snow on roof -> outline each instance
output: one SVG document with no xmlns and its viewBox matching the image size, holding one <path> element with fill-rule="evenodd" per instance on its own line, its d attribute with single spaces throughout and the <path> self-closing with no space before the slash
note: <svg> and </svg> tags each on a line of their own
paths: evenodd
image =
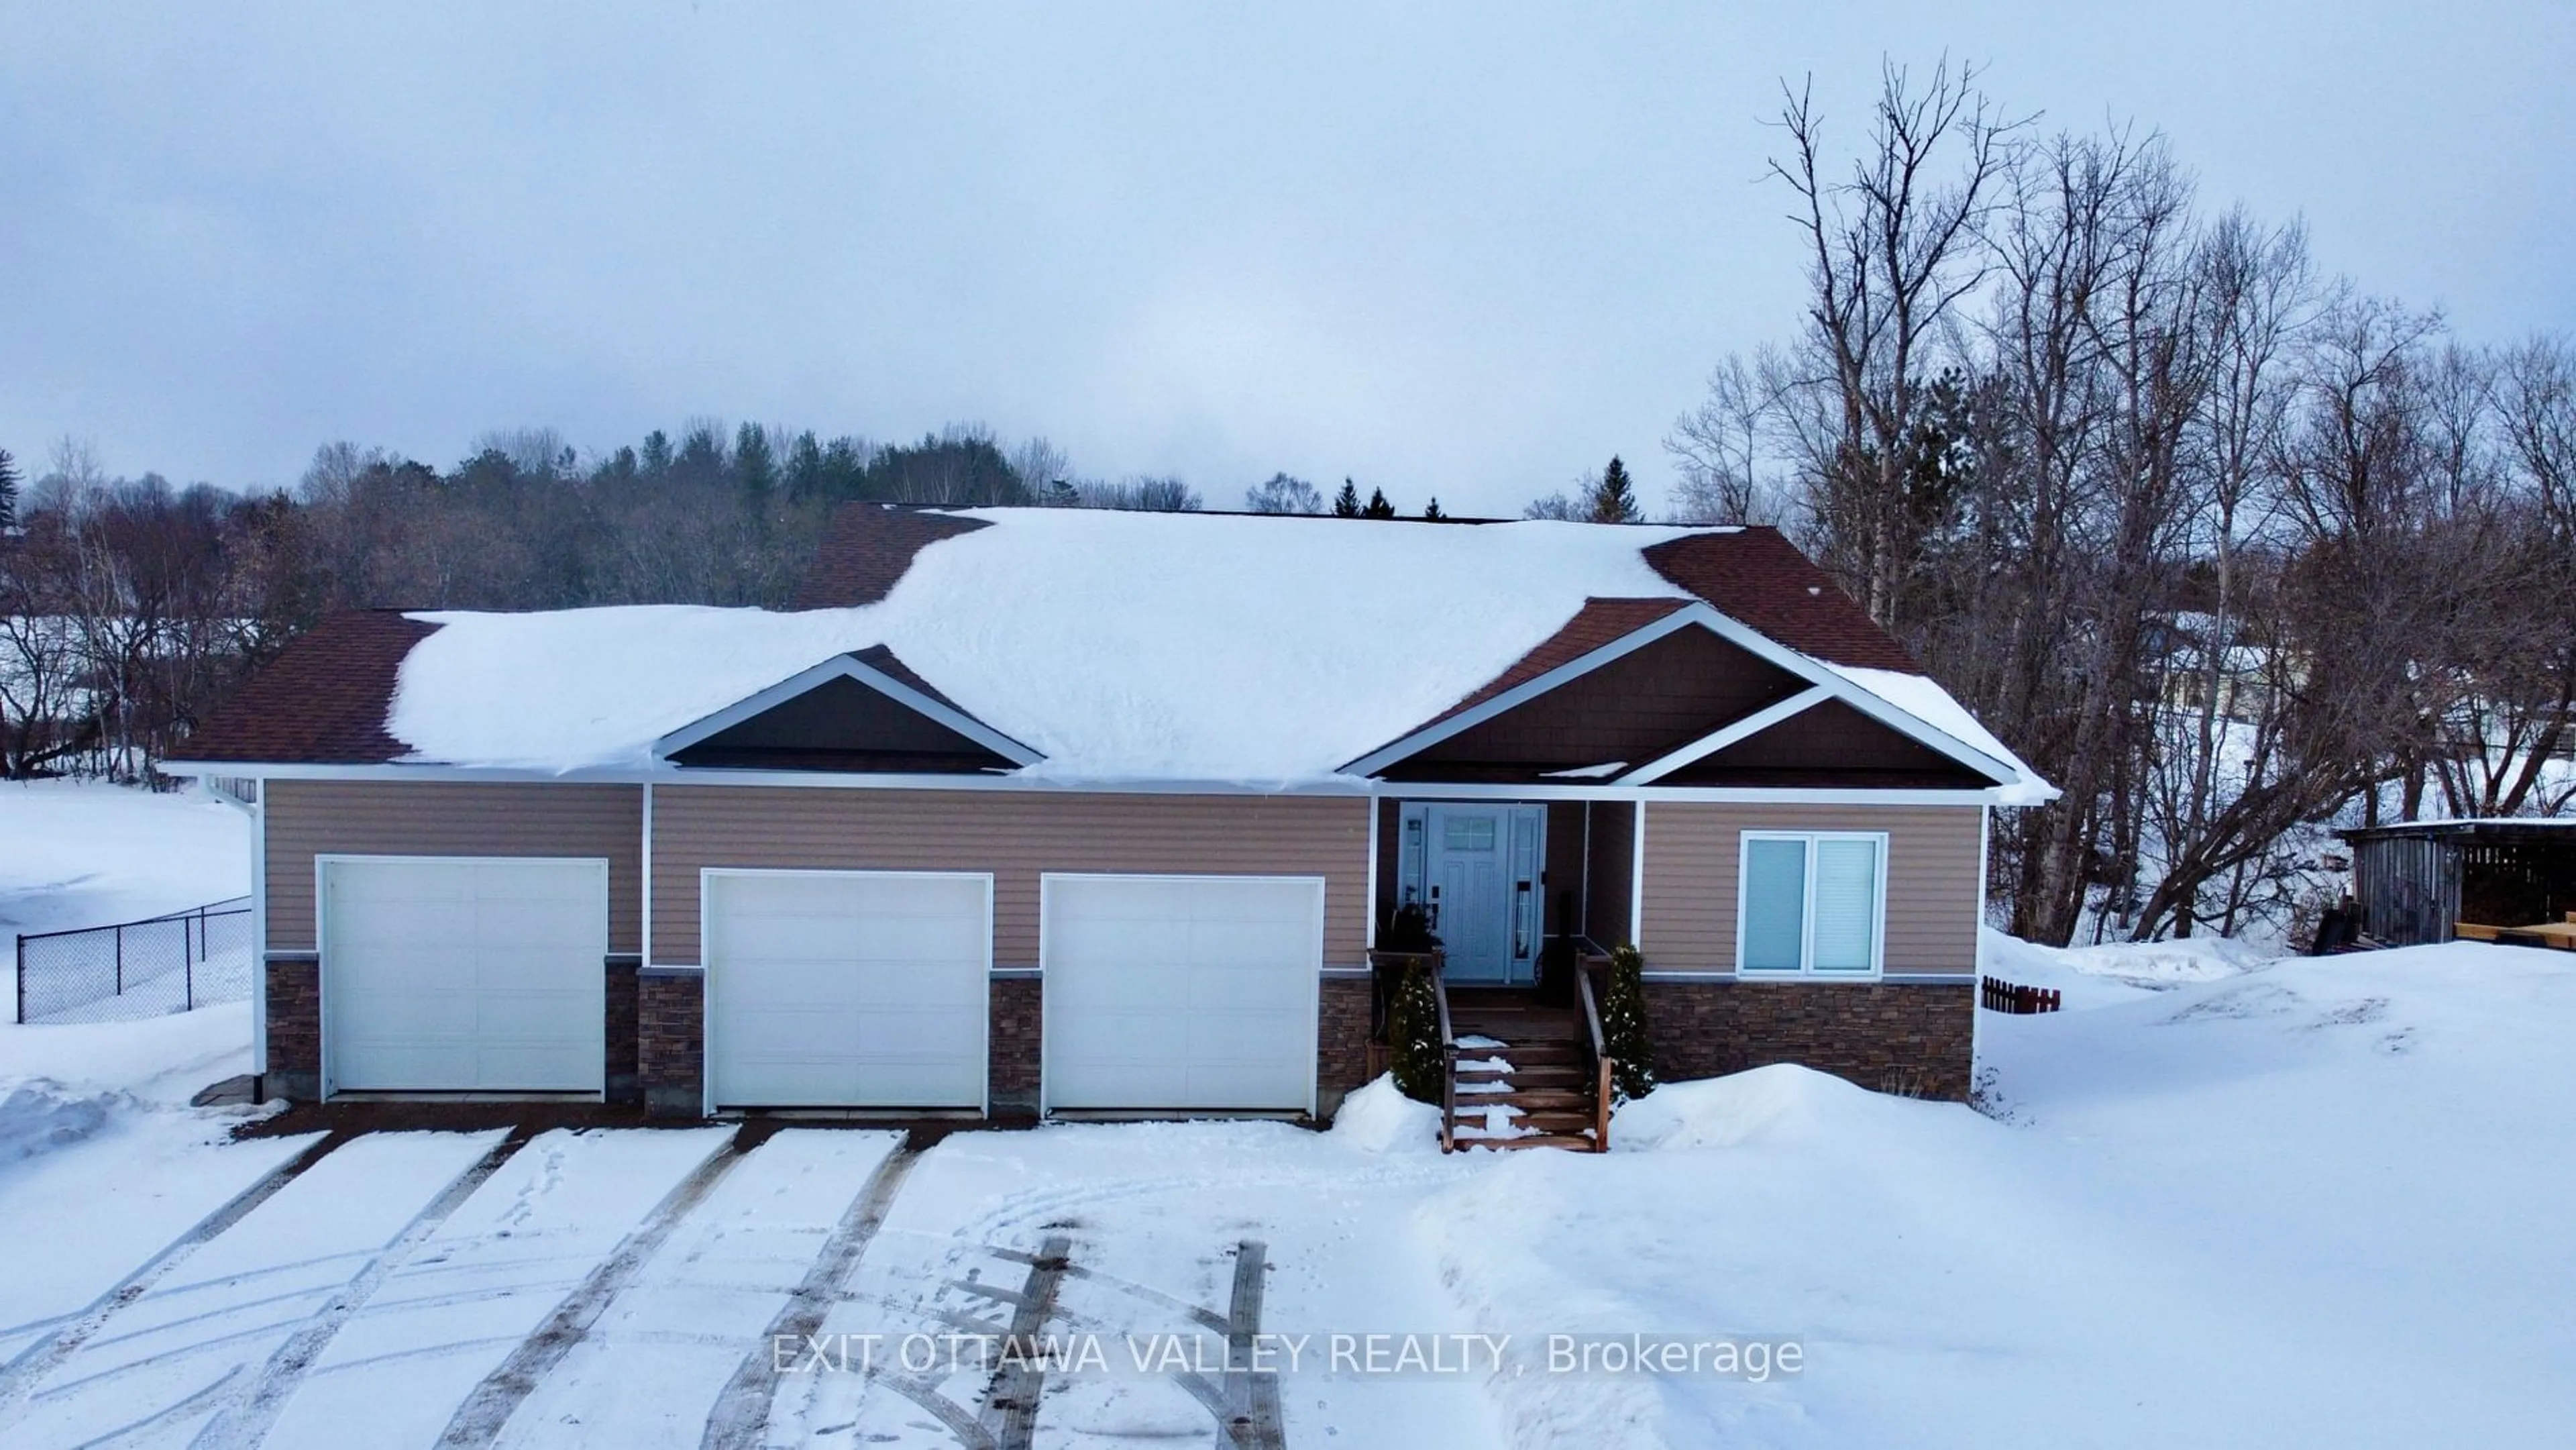
<svg viewBox="0 0 2576 1450">
<path fill-rule="evenodd" d="M 386 726 L 415 762 L 562 770 L 648 767 L 656 740 L 834 656 L 881 644 L 965 711 L 1046 756 L 1020 776 L 1055 782 L 1174 781 L 1283 786 L 1337 779 L 1336 767 L 1421 725 L 1502 672 L 1597 597 L 1689 597 L 1641 558 L 1643 548 L 1701 530 L 1530 522 L 1472 525 L 1058 510 L 964 510 L 995 524 L 927 544 L 882 603 L 796 612 L 651 605 L 513 614 L 438 612 L 411 616 L 440 626 L 405 657 Z M 1952 702 L 1938 726 L 1951 731 L 1967 716 Z M 1972 742 L 2010 760 L 1980 729 Z"/>
</svg>

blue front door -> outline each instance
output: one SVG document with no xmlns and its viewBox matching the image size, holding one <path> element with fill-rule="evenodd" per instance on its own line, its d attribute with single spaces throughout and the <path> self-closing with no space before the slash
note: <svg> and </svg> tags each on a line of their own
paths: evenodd
<svg viewBox="0 0 2576 1450">
<path fill-rule="evenodd" d="M 1509 804 L 1421 803 L 1406 807 L 1408 836 L 1419 831 L 1420 858 L 1406 861 L 1407 875 L 1419 869 L 1419 880 L 1406 883 L 1425 907 L 1432 929 L 1443 941 L 1448 979 L 1458 983 L 1524 984 L 1534 980 L 1541 921 L 1540 862 L 1543 856 L 1544 808 Z"/>
</svg>

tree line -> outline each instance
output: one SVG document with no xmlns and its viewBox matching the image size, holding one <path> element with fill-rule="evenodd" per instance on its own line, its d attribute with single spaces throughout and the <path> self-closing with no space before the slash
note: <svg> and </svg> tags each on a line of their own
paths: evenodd
<svg viewBox="0 0 2576 1450">
<path fill-rule="evenodd" d="M 1043 437 L 1007 445 L 986 428 L 965 424 L 900 444 L 703 418 L 587 455 L 550 428 L 487 432 L 450 468 L 343 441 L 322 445 L 294 489 L 242 494 L 160 476 L 111 477 L 86 441 L 63 439 L 36 478 L 0 449 L 0 774 L 92 773 L 141 780 L 243 676 L 330 612 L 362 608 L 540 609 L 646 602 L 780 607 L 791 597 L 833 508 L 850 501 L 943 506 L 1018 505 L 1192 512 L 1206 506 L 1199 492 L 1171 475 L 1088 478 Z M 1244 492 L 1245 511 L 1394 518 L 1397 510 L 1380 487 L 1363 499 L 1350 479 L 1331 500 L 1311 483 L 1281 472 Z M 1445 518 L 1434 498 L 1419 517 Z"/>
<path fill-rule="evenodd" d="M 1998 815 L 1990 884 L 2014 932 L 2038 940 L 2239 930 L 2313 905 L 2321 823 L 2439 814 L 2563 813 L 2576 789 L 2569 710 L 2576 693 L 2576 351 L 2563 336 L 2481 347 L 2448 337 L 2441 318 L 2320 274 L 2301 227 L 2204 205 L 2164 139 L 2128 130 L 2046 133 L 1998 105 L 1973 70 L 1942 65 L 1924 79 L 1890 66 L 1861 133 L 1837 150 L 1808 91 L 1785 88 L 1771 181 L 1788 195 L 1807 274 L 1796 327 L 1774 343 L 1723 361 L 1668 439 L 1685 520 L 1781 523 L 1937 677 L 2065 792 L 2053 807 Z"/>
</svg>

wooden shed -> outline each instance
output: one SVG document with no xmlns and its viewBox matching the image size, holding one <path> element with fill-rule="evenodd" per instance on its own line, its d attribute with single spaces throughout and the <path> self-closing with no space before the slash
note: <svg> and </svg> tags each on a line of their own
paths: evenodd
<svg viewBox="0 0 2576 1450">
<path fill-rule="evenodd" d="M 2363 933 L 2391 946 L 2449 942 L 2462 920 L 2501 928 L 2561 922 L 2576 908 L 2576 818 L 2431 820 L 2345 830 L 2337 833 L 2352 846 L 2353 894 Z"/>
</svg>

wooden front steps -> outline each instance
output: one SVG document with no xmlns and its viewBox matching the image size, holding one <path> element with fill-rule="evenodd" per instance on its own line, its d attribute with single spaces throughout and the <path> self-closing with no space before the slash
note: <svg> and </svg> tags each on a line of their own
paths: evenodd
<svg viewBox="0 0 2576 1450">
<path fill-rule="evenodd" d="M 1453 987 L 1448 989 L 1452 1028 L 1458 1045 L 1446 1128 L 1457 1147 L 1596 1149 L 1597 1091 L 1586 1048 L 1586 1025 L 1577 1009 L 1544 1005 L 1526 990 Z M 1515 1136 L 1488 1136 L 1489 1107 L 1508 1108 Z M 1495 1047 L 1474 1045 L 1481 1040 L 1503 1044 Z"/>
</svg>

